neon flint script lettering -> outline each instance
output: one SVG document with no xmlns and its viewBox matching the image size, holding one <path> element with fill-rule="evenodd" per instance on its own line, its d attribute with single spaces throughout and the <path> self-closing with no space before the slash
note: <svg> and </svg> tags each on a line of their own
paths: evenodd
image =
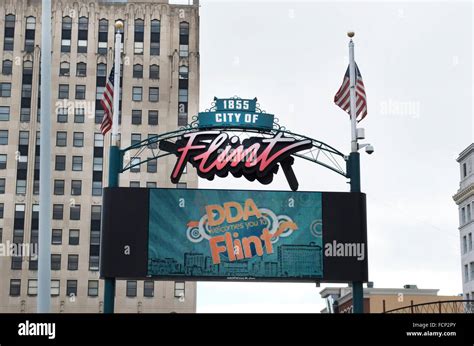
<svg viewBox="0 0 474 346">
<path fill-rule="evenodd" d="M 283 170 L 291 189 L 296 192 L 298 183 L 292 168 L 294 162 L 293 153 L 311 148 L 312 144 L 310 140 L 300 140 L 290 137 L 285 137 L 281 132 L 271 138 L 251 137 L 242 141 L 236 136 L 229 136 L 226 132 L 214 131 L 200 131 L 183 135 L 176 143 L 163 141 L 159 144 L 161 150 L 175 154 L 178 158 L 171 175 L 171 181 L 175 184 L 179 182 L 184 169 L 188 162 L 196 168 L 199 176 L 212 181 L 215 176 L 225 177 L 230 173 L 235 177 L 244 177 L 250 181 L 258 180 L 261 184 L 268 184 L 272 182 L 274 174 L 278 172 L 279 164 Z"/>
</svg>

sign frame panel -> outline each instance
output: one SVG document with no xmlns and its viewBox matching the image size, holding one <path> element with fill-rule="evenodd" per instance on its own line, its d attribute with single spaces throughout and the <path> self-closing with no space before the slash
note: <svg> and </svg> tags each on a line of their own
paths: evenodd
<svg viewBox="0 0 474 346">
<path fill-rule="evenodd" d="M 205 276 L 189 273 L 183 276 L 167 275 L 151 276 L 148 270 L 150 200 L 151 190 L 161 190 L 167 192 L 177 193 L 184 192 L 191 195 L 195 191 L 200 193 L 204 191 L 213 192 L 217 190 L 193 189 L 106 188 L 104 192 L 104 209 L 101 248 L 101 278 L 171 280 L 206 281 L 300 282 L 333 282 L 368 281 L 366 209 L 365 193 L 325 192 L 257 191 L 247 190 L 231 190 L 238 193 L 243 191 L 253 194 L 263 194 L 267 193 L 293 195 L 321 193 L 322 231 L 322 257 L 323 271 L 321 277 L 261 277 L 245 276 L 241 277 L 233 276 Z M 355 253 L 356 248 L 352 246 L 353 254 L 344 253 L 344 249 L 351 249 L 350 244 L 359 244 L 362 249 L 362 255 Z"/>
</svg>

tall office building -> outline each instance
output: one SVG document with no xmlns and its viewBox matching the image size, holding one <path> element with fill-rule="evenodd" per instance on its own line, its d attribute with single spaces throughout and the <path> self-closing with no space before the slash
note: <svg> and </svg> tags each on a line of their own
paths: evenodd
<svg viewBox="0 0 474 346">
<path fill-rule="evenodd" d="M 124 22 L 120 127 L 122 148 L 157 134 L 173 130 L 188 123 L 188 116 L 198 113 L 199 83 L 199 1 L 185 5 L 171 4 L 166 0 L 107 1 L 95 0 L 53 0 L 52 55 L 52 157 L 52 256 L 51 260 L 52 274 L 51 290 L 53 312 L 101 312 L 103 308 L 103 281 L 99 279 L 99 250 L 102 189 L 107 184 L 109 135 L 103 137 L 99 130 L 103 112 L 100 101 L 113 61 L 114 25 L 119 20 Z M 20 257 L 16 244 L 32 244 L 33 256 L 38 237 L 40 102 L 41 0 L 2 0 L 0 11 L 0 242 L 0 312 L 36 312 L 37 262 L 33 257 Z M 196 308 L 196 285 L 192 282 L 134 281 L 118 281 L 116 289 L 116 312 L 194 312 Z M 175 161 L 170 157 L 153 161 L 120 175 L 120 186 L 173 187 L 168 177 Z M 197 176 L 191 171 L 184 175 L 180 187 L 197 187 Z M 134 161 L 151 157 L 151 147 L 139 155 L 125 158 Z"/>
<path fill-rule="evenodd" d="M 461 257 L 463 288 L 464 299 L 470 300 L 474 300 L 474 244 L 473 242 L 474 228 L 474 142 L 459 154 L 457 161 L 460 165 L 460 186 L 458 191 L 453 198 L 459 208 L 459 222 Z"/>
</svg>

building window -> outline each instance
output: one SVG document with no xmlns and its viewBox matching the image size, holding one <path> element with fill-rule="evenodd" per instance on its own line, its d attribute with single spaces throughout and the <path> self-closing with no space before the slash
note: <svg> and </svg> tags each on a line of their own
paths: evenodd
<svg viewBox="0 0 474 346">
<path fill-rule="evenodd" d="M 149 77 L 151 79 L 159 79 L 159 66 L 155 64 L 150 66 Z"/>
<path fill-rule="evenodd" d="M 131 188 L 140 188 L 140 181 L 130 181 L 129 186 Z"/>
<path fill-rule="evenodd" d="M 32 89 L 32 85 L 28 84 L 23 84 L 22 86 L 22 90 L 21 97 L 26 99 L 31 98 Z"/>
<path fill-rule="evenodd" d="M 95 196 L 101 196 L 102 194 L 102 181 L 93 181 L 92 184 L 92 195 Z"/>
<path fill-rule="evenodd" d="M 145 280 L 147 281 L 144 281 L 144 297 L 154 297 L 154 281 L 149 280 Z"/>
<path fill-rule="evenodd" d="M 76 66 L 76 76 L 81 77 L 86 77 L 87 75 L 87 64 L 83 62 L 78 62 Z"/>
<path fill-rule="evenodd" d="M 466 263 L 464 266 L 464 282 L 468 282 L 469 280 L 469 271 L 468 266 Z"/>
<path fill-rule="evenodd" d="M 11 270 L 21 270 L 22 268 L 22 256 L 11 256 Z"/>
<path fill-rule="evenodd" d="M 150 55 L 153 56 L 159 56 L 160 54 L 160 21 L 158 20 L 152 20 L 151 23 L 151 27 L 150 48 Z"/>
<path fill-rule="evenodd" d="M 35 279 L 29 279 L 28 282 L 28 287 L 27 292 L 28 296 L 36 296 L 38 291 L 38 281 Z"/>
<path fill-rule="evenodd" d="M 174 287 L 174 295 L 176 298 L 180 298 L 185 297 L 185 282 L 180 281 L 176 281 Z"/>
<path fill-rule="evenodd" d="M 70 74 L 70 63 L 68 62 L 61 62 L 60 66 L 60 70 L 59 75 L 62 76 L 69 76 Z"/>
<path fill-rule="evenodd" d="M 86 86 L 84 85 L 76 85 L 75 96 L 76 99 L 80 100 L 84 100 L 86 97 Z"/>
<path fill-rule="evenodd" d="M 98 54 L 107 54 L 107 50 L 108 32 L 108 20 L 104 19 L 100 19 L 99 22 L 99 26 L 98 47 Z"/>
<path fill-rule="evenodd" d="M 9 295 L 12 296 L 20 296 L 21 290 L 21 280 L 19 279 L 11 279 L 10 282 L 10 290 Z"/>
<path fill-rule="evenodd" d="M 99 256 L 92 256 L 92 254 L 89 258 L 89 270 L 92 271 L 98 271 L 99 269 Z M 92 242 L 91 243 L 92 245 Z"/>
<path fill-rule="evenodd" d="M 71 40 L 72 22 L 72 18 L 67 16 L 62 18 L 62 25 L 61 46 L 61 52 L 68 53 L 70 52 L 71 48 Z"/>
<path fill-rule="evenodd" d="M 68 297 L 72 297 L 77 296 L 77 280 L 67 280 L 67 287 L 66 294 Z"/>
<path fill-rule="evenodd" d="M 63 211 L 64 207 L 63 204 L 54 204 L 53 207 L 53 219 L 56 220 L 62 220 L 63 218 Z"/>
<path fill-rule="evenodd" d="M 82 191 L 82 181 L 80 180 L 72 180 L 71 185 L 71 195 L 73 196 L 77 196 L 81 195 Z"/>
<path fill-rule="evenodd" d="M 101 63 L 97 65 L 97 77 L 107 77 L 107 65 L 102 63 Z"/>
<path fill-rule="evenodd" d="M 51 244 L 54 245 L 61 245 L 62 243 L 62 229 L 52 229 L 52 235 Z"/>
<path fill-rule="evenodd" d="M 4 203 L 0 203 L 0 219 L 3 219 L 4 217 Z M 2 241 L 1 232 L 0 234 L 0 242 Z"/>
<path fill-rule="evenodd" d="M 59 108 L 57 111 L 57 122 L 60 123 L 67 123 L 68 119 L 68 108 Z"/>
<path fill-rule="evenodd" d="M 81 206 L 79 205 L 74 205 L 70 207 L 70 220 L 80 220 Z"/>
<path fill-rule="evenodd" d="M 461 210 L 461 223 L 463 226 L 466 222 L 466 211 L 465 207 L 462 207 Z"/>
<path fill-rule="evenodd" d="M 4 60 L 2 64 L 2 74 L 5 75 L 11 75 L 12 73 L 13 64 L 12 60 Z"/>
<path fill-rule="evenodd" d="M 56 135 L 56 146 L 59 147 L 66 147 L 67 145 L 67 132 L 62 131 L 58 131 Z"/>
<path fill-rule="evenodd" d="M 64 195 L 64 188 L 65 184 L 64 180 L 54 180 L 54 195 Z"/>
<path fill-rule="evenodd" d="M 187 103 L 188 101 L 188 89 L 179 89 L 178 94 L 178 101 L 181 103 Z"/>
<path fill-rule="evenodd" d="M 88 296 L 93 297 L 97 297 L 99 292 L 99 281 L 97 280 L 89 280 L 88 283 Z"/>
<path fill-rule="evenodd" d="M 136 297 L 137 293 L 137 281 L 133 280 L 127 280 L 126 283 L 126 296 L 129 297 Z"/>
<path fill-rule="evenodd" d="M 72 170 L 75 171 L 82 171 L 83 163 L 83 157 L 81 156 L 73 156 L 72 159 Z"/>
<path fill-rule="evenodd" d="M 142 101 L 142 87 L 133 87 L 132 92 L 132 100 L 138 102 Z"/>
<path fill-rule="evenodd" d="M 149 101 L 152 102 L 158 102 L 159 100 L 159 88 L 154 87 L 150 87 L 149 90 Z"/>
<path fill-rule="evenodd" d="M 132 124 L 136 125 L 140 125 L 142 122 L 142 111 L 140 110 L 132 110 Z"/>
<path fill-rule="evenodd" d="M 27 52 L 33 52 L 34 48 L 35 36 L 35 31 L 36 21 L 35 17 L 29 16 L 31 17 L 27 17 L 26 22 L 25 39 L 25 43 L 24 50 Z"/>
<path fill-rule="evenodd" d="M 133 145 L 137 144 L 141 142 L 141 134 L 137 134 L 133 133 L 132 135 L 131 133 L 131 145 Z"/>
<path fill-rule="evenodd" d="M 19 145 L 28 145 L 29 143 L 29 132 L 27 131 L 20 131 L 19 134 Z"/>
<path fill-rule="evenodd" d="M 9 121 L 10 119 L 10 107 L 8 106 L 0 106 L 0 121 Z"/>
<path fill-rule="evenodd" d="M 187 187 L 187 183 L 178 183 L 177 182 L 176 187 L 182 189 L 186 189 Z"/>
<path fill-rule="evenodd" d="M 189 71 L 187 66 L 180 66 L 179 69 L 179 79 L 183 79 L 187 80 L 189 76 Z"/>
<path fill-rule="evenodd" d="M 68 99 L 69 97 L 69 85 L 65 84 L 60 84 L 59 87 L 58 98 L 61 99 Z"/>
<path fill-rule="evenodd" d="M 100 133 L 95 133 L 94 136 L 94 147 L 103 147 L 104 143 L 104 136 Z"/>
<path fill-rule="evenodd" d="M 462 164 L 463 177 L 464 179 L 467 175 L 467 164 L 465 163 Z"/>
<path fill-rule="evenodd" d="M 74 122 L 77 123 L 84 123 L 84 116 L 85 112 L 84 108 L 75 108 L 74 118 Z"/>
<path fill-rule="evenodd" d="M 149 111 L 148 114 L 148 125 L 158 125 L 158 111 Z"/>
<path fill-rule="evenodd" d="M 130 163 L 131 166 L 135 166 L 131 168 L 130 167 L 130 172 L 136 173 L 140 172 L 140 158 L 138 157 L 132 157 Z"/>
<path fill-rule="evenodd" d="M 62 155 L 56 155 L 55 160 L 55 170 L 58 171 L 64 171 L 66 166 L 66 156 Z"/>
<path fill-rule="evenodd" d="M 156 173 L 157 171 L 157 159 L 153 159 L 147 162 L 147 172 L 150 173 Z"/>
<path fill-rule="evenodd" d="M 20 110 L 20 122 L 29 122 L 30 120 L 30 116 L 31 112 L 30 108 L 23 108 L 23 106 Z"/>
<path fill-rule="evenodd" d="M 79 18 L 78 29 L 78 53 L 87 53 L 87 48 L 88 44 L 87 40 L 88 38 L 88 18 L 86 17 L 81 17 Z"/>
<path fill-rule="evenodd" d="M 147 182 L 146 185 L 147 188 L 155 188 L 157 187 L 157 183 L 155 182 Z"/>
<path fill-rule="evenodd" d="M 24 238 L 24 230 L 22 229 L 14 229 L 13 232 L 13 243 L 18 244 L 22 243 Z"/>
<path fill-rule="evenodd" d="M 139 64 L 135 64 L 133 67 L 133 78 L 143 78 L 143 66 Z"/>
<path fill-rule="evenodd" d="M 73 146 L 76 147 L 83 147 L 84 143 L 84 133 L 82 132 L 74 132 L 73 135 Z"/>
<path fill-rule="evenodd" d="M 11 83 L 0 83 L 0 97 L 11 97 Z"/>
<path fill-rule="evenodd" d="M 15 20 L 15 15 L 11 14 L 9 14 L 5 16 L 5 22 L 4 43 L 4 51 L 13 51 L 14 49 L 14 42 Z"/>
<path fill-rule="evenodd" d="M 75 254 L 69 254 L 68 257 L 68 265 L 67 269 L 72 271 L 74 270 L 78 270 L 78 263 L 79 255 Z"/>
<path fill-rule="evenodd" d="M 0 169 L 6 169 L 7 165 L 7 155 L 5 154 L 0 154 Z"/>
<path fill-rule="evenodd" d="M 0 194 L 5 194 L 6 181 L 5 178 L 0 178 Z"/>
<path fill-rule="evenodd" d="M 180 49 L 179 53 L 180 57 L 188 57 L 189 53 L 189 23 L 185 22 L 181 22 L 180 25 L 180 40 L 179 38 Z"/>
<path fill-rule="evenodd" d="M 61 270 L 61 254 L 51 254 L 51 270 Z"/>
<path fill-rule="evenodd" d="M 472 233 L 469 233 L 468 236 L 468 247 L 469 251 L 472 251 L 473 246 L 473 242 Z"/>
<path fill-rule="evenodd" d="M 51 280 L 51 296 L 59 296 L 60 294 L 60 280 Z"/>
<path fill-rule="evenodd" d="M 27 184 L 26 180 L 23 180 L 17 179 L 16 184 L 16 195 L 26 195 L 26 190 Z"/>
<path fill-rule="evenodd" d="M 182 114 L 184 113 L 179 113 L 178 116 L 178 126 L 186 126 L 188 121 L 187 115 L 186 113 Z"/>
<path fill-rule="evenodd" d="M 138 55 L 142 55 L 143 54 L 144 40 L 144 21 L 141 19 L 136 19 L 134 23 L 134 54 Z"/>
<path fill-rule="evenodd" d="M 471 204 L 467 204 L 466 207 L 466 218 L 467 222 L 471 221 Z"/>
<path fill-rule="evenodd" d="M 96 109 L 95 112 L 95 124 L 100 124 L 102 122 L 104 115 L 104 110 L 102 109 Z"/>
<path fill-rule="evenodd" d="M 78 229 L 70 229 L 69 232 L 69 245 L 79 245 L 79 238 L 80 230 Z"/>
<path fill-rule="evenodd" d="M 93 160 L 93 171 L 102 171 L 103 163 L 103 158 L 101 157 L 94 157 Z"/>
<path fill-rule="evenodd" d="M 0 130 L 0 145 L 7 145 L 8 143 L 8 130 Z"/>
<path fill-rule="evenodd" d="M 91 208 L 91 220 L 100 221 L 101 219 L 101 206 L 99 205 L 93 205 Z"/>
<path fill-rule="evenodd" d="M 474 280 L 474 262 L 470 262 L 470 276 L 471 280 Z"/>
</svg>

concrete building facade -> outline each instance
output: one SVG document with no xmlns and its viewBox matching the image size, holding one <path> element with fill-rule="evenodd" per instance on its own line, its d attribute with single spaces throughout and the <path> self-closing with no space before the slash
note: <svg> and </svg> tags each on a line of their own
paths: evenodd
<svg viewBox="0 0 474 346">
<path fill-rule="evenodd" d="M 99 249 L 102 188 L 107 185 L 109 134 L 103 138 L 99 127 L 104 113 L 99 100 L 113 64 L 114 24 L 119 20 L 124 22 L 122 62 L 122 85 L 120 127 L 122 148 L 157 134 L 174 130 L 186 124 L 191 116 L 198 112 L 199 84 L 199 1 L 185 5 L 171 4 L 166 0 L 107 1 L 95 0 L 53 0 L 52 65 L 52 188 L 52 312 L 103 312 L 103 281 L 99 279 Z M 3 0 L 0 9 L 0 242 L 0 312 L 36 312 L 37 264 L 34 255 L 38 237 L 40 103 L 39 99 L 41 42 L 41 0 Z M 116 312 L 196 312 L 196 283 L 190 282 L 135 281 L 118 281 L 116 291 Z M 145 187 L 175 187 L 168 178 L 175 161 L 170 157 L 153 161 L 120 175 L 120 186 Z M 177 187 L 197 187 L 197 176 L 190 169 Z M 6 250 L 15 248 L 12 244 L 30 244 L 33 250 L 28 255 Z M 152 147 L 139 155 L 125 158 L 124 162 L 150 158 Z"/>
<path fill-rule="evenodd" d="M 473 238 L 474 234 L 474 171 L 473 167 L 474 163 L 474 142 L 461 152 L 457 160 L 460 166 L 460 182 L 459 189 L 453 198 L 459 209 L 459 228 L 461 256 L 462 283 L 464 300 L 474 300 L 474 242 Z"/>
</svg>

